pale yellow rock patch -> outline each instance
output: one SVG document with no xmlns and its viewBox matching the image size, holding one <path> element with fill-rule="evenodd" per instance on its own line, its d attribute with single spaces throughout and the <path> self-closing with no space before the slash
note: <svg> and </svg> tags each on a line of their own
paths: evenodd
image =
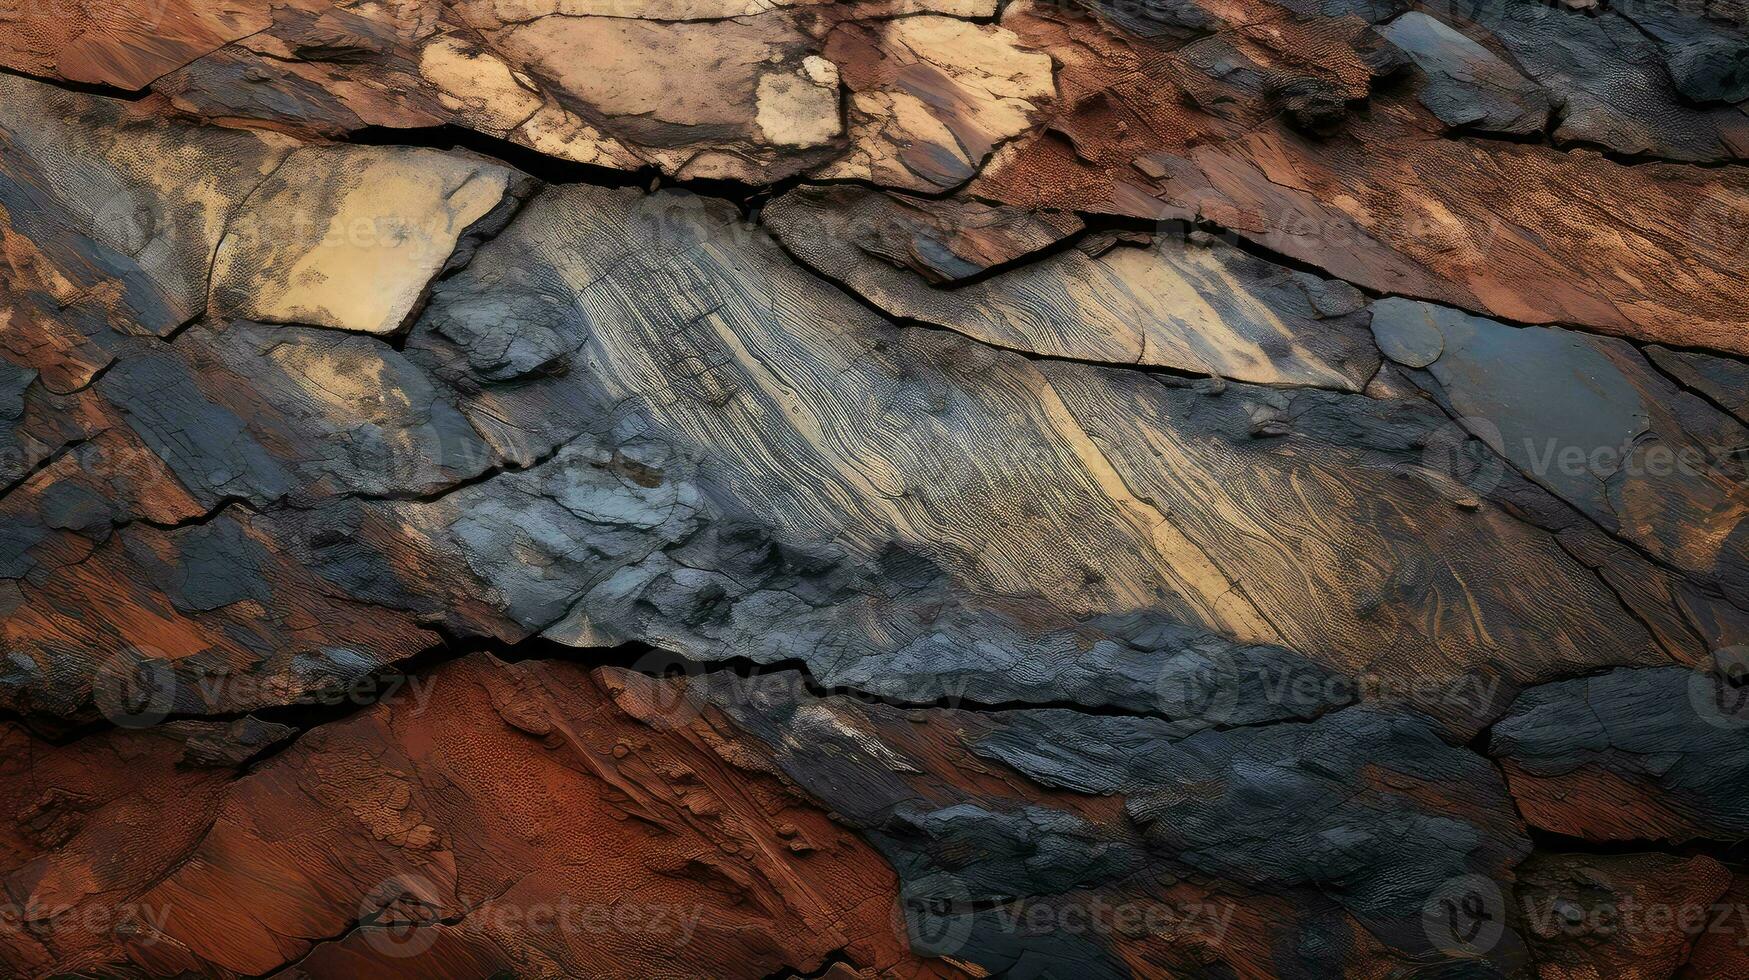
<svg viewBox="0 0 1749 980">
<path fill-rule="evenodd" d="M 520 126 L 542 107 L 543 99 L 532 84 L 524 84 L 503 60 L 488 52 L 467 50 L 456 38 L 442 37 L 425 46 L 421 51 L 419 73 L 441 91 L 440 99 L 447 109 L 466 114 L 470 124 L 484 130 L 505 133 Z"/>
<path fill-rule="evenodd" d="M 443 36 L 426 45 L 421 52 L 419 73 L 440 91 L 440 100 L 446 108 L 458 113 L 470 128 L 511 139 L 540 153 L 575 162 L 633 170 L 643 162 L 621 143 L 599 131 L 540 91 L 539 85 L 490 51 L 472 48 L 454 37 Z"/>
<path fill-rule="evenodd" d="M 820 56 L 809 55 L 797 70 L 775 72 L 764 75 L 759 80 L 756 99 L 757 110 L 756 121 L 765 140 L 775 145 L 798 147 L 811 147 L 826 144 L 842 132 L 842 122 L 839 112 L 839 75 L 835 65 Z"/>
<path fill-rule="evenodd" d="M 251 196 L 232 220 L 214 261 L 211 307 L 214 314 L 269 322 L 300 323 L 375 334 L 391 334 L 404 326 L 432 280 L 455 249 L 461 234 L 503 200 L 513 176 L 509 169 L 466 155 L 419 148 L 375 147 L 313 147 L 294 151 L 277 173 Z"/>
</svg>

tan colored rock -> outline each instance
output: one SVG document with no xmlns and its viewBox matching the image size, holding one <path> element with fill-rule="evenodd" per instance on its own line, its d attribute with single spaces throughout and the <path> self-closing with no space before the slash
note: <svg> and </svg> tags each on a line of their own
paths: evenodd
<svg viewBox="0 0 1749 980">
<path fill-rule="evenodd" d="M 422 48 L 418 70 L 423 78 L 439 90 L 439 101 L 470 128 L 513 139 L 541 153 L 576 162 L 634 170 L 642 162 L 625 146 L 561 106 L 526 74 L 519 72 L 490 50 L 471 47 L 453 35 L 440 36 Z"/>
<path fill-rule="evenodd" d="M 793 262 L 727 204 L 667 191 L 650 197 L 573 185 L 543 192 L 458 275 L 443 280 L 409 345 L 438 356 L 457 339 L 494 368 L 507 340 L 577 353 L 563 376 L 497 389 L 466 411 L 479 427 L 506 430 L 506 450 L 534 456 L 571 441 L 546 467 L 460 490 L 433 502 L 395 502 L 384 522 L 404 530 L 420 556 L 463 554 L 470 566 L 439 577 L 502 600 L 522 627 L 593 642 L 644 639 L 699 657 L 817 657 L 823 684 L 933 667 L 946 652 L 917 653 L 918 638 L 943 634 L 954 656 L 987 657 L 952 634 L 968 616 L 991 649 L 1012 648 L 1019 675 L 1050 662 L 1035 638 L 1101 616 L 1158 615 L 1247 642 L 1281 643 L 1330 668 L 1445 681 L 1488 664 L 1549 676 L 1566 665 L 1662 659 L 1619 601 L 1543 532 L 1491 501 L 1470 510 L 1452 505 L 1449 487 L 1406 475 L 1449 421 L 1433 407 L 1328 391 L 1261 389 L 1229 383 L 1217 398 L 1206 383 L 1005 354 L 943 330 L 895 329 Z M 773 578 L 747 592 L 729 576 L 701 578 L 677 566 L 703 506 L 699 486 L 727 487 L 710 520 L 744 522 L 780 541 L 832 542 L 838 569 L 874 568 L 913 547 L 930 556 L 901 598 L 876 597 L 850 584 L 816 607 Z M 570 440 L 598 404 L 640 414 L 652 449 L 640 482 L 618 475 L 610 450 Z M 546 474 L 573 474 L 556 507 L 534 502 Z M 1014 609 L 1024 609 L 1025 635 L 1003 632 Z M 1005 687 L 982 696 L 995 703 L 1021 696 Z M 1008 684 L 1007 667 L 990 667 L 991 684 Z"/>
<path fill-rule="evenodd" d="M 801 147 L 818 146 L 829 142 L 843 130 L 838 116 L 839 72 L 832 63 L 818 56 L 808 56 L 798 71 L 791 73 L 773 72 L 760 76 L 757 93 L 757 122 L 763 136 L 773 144 Z"/>
<path fill-rule="evenodd" d="M 832 66 L 819 57 L 819 44 L 781 11 L 761 16 L 691 25 L 612 17 L 546 17 L 493 32 L 491 44 L 526 76 L 542 78 L 559 103 L 581 116 L 604 120 L 615 138 L 664 171 L 680 177 L 719 178 L 763 182 L 787 175 L 824 154 L 789 159 L 788 154 L 830 142 L 841 128 L 837 80 Z"/>
<path fill-rule="evenodd" d="M 1030 127 L 1034 111 L 1055 95 L 1050 56 L 1019 47 L 1017 36 L 1004 28 L 974 24 L 948 17 L 928 15 L 843 27 L 828 40 L 826 56 L 839 65 L 853 94 L 850 104 L 851 151 L 821 173 L 821 177 L 871 180 L 891 187 L 923 191 L 950 189 L 970 179 L 1000 144 Z"/>
<path fill-rule="evenodd" d="M 186 14 L 175 0 L 0 0 L 0 62 L 60 37 L 82 49 L 41 63 L 63 87 L 0 75 L 0 976 L 817 978 L 1048 977 L 1500 977 L 1579 980 L 1745 977 L 1743 841 L 1749 838 L 1749 358 L 1749 170 L 1642 159 L 1720 159 L 1680 117 L 1741 118 L 1739 0 L 1695 10 L 1599 5 L 1591 17 L 1523 2 L 1440 27 L 1388 0 L 1012 0 L 993 27 L 994 0 L 293 0 Z M 67 90 L 74 70 L 115 82 L 186 61 L 131 101 Z M 272 21 L 228 43 L 195 36 L 203 17 Z M 512 166 L 553 178 L 533 198 Z"/>
<path fill-rule="evenodd" d="M 1365 297 L 1351 286 L 1273 264 L 1221 243 L 1195 244 L 1164 237 L 1148 248 L 1116 247 L 1095 255 L 1074 247 L 951 289 L 938 289 L 907 269 L 894 267 L 893 246 L 904 243 L 951 269 L 977 267 L 951 253 L 954 244 L 972 249 L 990 235 L 990 211 L 956 201 L 931 202 L 935 226 L 915 225 L 911 212 L 924 203 L 857 188 L 802 187 L 768 206 L 765 218 L 794 255 L 835 281 L 841 282 L 893 316 L 944 327 L 993 345 L 1036 354 L 1114 363 L 1161 366 L 1261 383 L 1361 390 L 1378 369 L 1379 355 L 1368 333 Z"/>
<path fill-rule="evenodd" d="M 26 79 L 0 75 L 0 180 L 11 229 L 23 237 L 7 244 L 9 269 L 0 275 L 9 291 L 34 295 L 48 307 L 64 312 L 75 306 L 101 307 L 100 318 L 117 332 L 163 335 L 202 313 L 213 255 L 229 215 L 297 144 L 277 134 L 198 127 L 150 117 L 150 106 L 74 93 Z M 26 330 L 26 317 L 8 325 L 13 332 Z"/>
<path fill-rule="evenodd" d="M 419 305 L 429 283 L 453 253 L 463 233 L 502 201 L 514 177 L 509 169 L 466 156 L 425 149 L 316 147 L 295 151 L 231 221 L 214 261 L 212 311 L 220 315 L 271 322 L 300 323 L 385 335 L 399 330 Z"/>
</svg>

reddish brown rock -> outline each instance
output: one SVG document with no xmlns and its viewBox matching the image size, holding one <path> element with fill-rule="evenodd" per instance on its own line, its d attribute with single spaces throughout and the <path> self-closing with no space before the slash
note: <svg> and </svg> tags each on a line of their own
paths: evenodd
<svg viewBox="0 0 1749 980">
<path fill-rule="evenodd" d="M 889 976 L 951 975 L 915 960 L 895 931 L 895 881 L 879 856 L 750 756 L 725 753 L 735 734 L 704 720 L 653 728 L 636 719 L 653 690 L 641 675 L 596 674 L 560 663 L 515 665 L 479 656 L 441 669 L 357 716 L 320 727 L 249 771 L 177 768 L 181 729 L 94 736 L 59 749 L 14 731 L 8 757 L 33 779 L 17 780 L 8 892 L 39 936 L 11 934 L 2 954 L 24 972 L 131 964 L 147 971 L 325 976 L 539 973 L 762 976 L 788 968 L 811 975 L 833 957 Z"/>
<path fill-rule="evenodd" d="M 1526 923 L 1526 934 L 1540 980 L 1577 980 L 1595 977 L 1652 980 L 1672 977 L 1690 958 L 1691 950 L 1716 923 L 1730 920 L 1719 904 L 1732 876 L 1714 859 L 1702 856 L 1685 859 L 1661 854 L 1579 855 L 1537 854 L 1520 866 L 1516 898 Z"/>
<path fill-rule="evenodd" d="M 1618 669 L 1598 676 L 1557 682 L 1525 691 L 1493 729 L 1489 750 L 1499 758 L 1518 806 L 1530 825 L 1569 836 L 1595 840 L 1737 840 L 1749 835 L 1749 802 L 1737 788 L 1749 756 L 1749 699 L 1744 698 L 1744 660 L 1732 649 L 1716 661 L 1697 668 Z"/>
<path fill-rule="evenodd" d="M 1586 151 L 1436 137 L 1437 122 L 1395 92 L 1374 94 L 1370 111 L 1345 120 L 1340 137 L 1322 139 L 1270 123 L 1269 95 L 1229 69 L 1232 57 L 1197 62 L 1194 44 L 1170 53 L 1092 31 L 1086 21 L 1016 4 L 1003 19 L 1026 43 L 1062 57 L 1060 109 L 1043 128 L 997 158 L 970 191 L 1006 203 L 1158 218 L 1204 218 L 1259 244 L 1369 289 L 1430 299 L 1521 322 L 1560 322 L 1642 339 L 1749 354 L 1749 331 L 1738 300 L 1749 288 L 1742 275 L 1749 188 L 1739 172 L 1659 165 L 1623 166 Z M 1324 52 L 1347 99 L 1367 95 L 1370 68 L 1361 34 Z"/>
<path fill-rule="evenodd" d="M 120 945 L 135 925 L 136 898 L 164 873 L 169 861 L 199 842 L 236 773 L 229 769 L 179 767 L 191 729 L 112 730 L 59 747 L 9 723 L 2 734 L 4 779 L 0 799 L 0 861 L 4 866 L 4 931 L 0 933 L 0 961 L 13 976 L 37 976 L 127 963 Z M 207 732 L 224 726 L 198 722 Z"/>
<path fill-rule="evenodd" d="M 1706 925 L 1694 939 L 1688 959 L 1675 975 L 1683 980 L 1698 980 L 1715 977 L 1749 976 L 1749 881 L 1739 869 L 1734 869 L 1730 885 L 1709 909 Z"/>
</svg>

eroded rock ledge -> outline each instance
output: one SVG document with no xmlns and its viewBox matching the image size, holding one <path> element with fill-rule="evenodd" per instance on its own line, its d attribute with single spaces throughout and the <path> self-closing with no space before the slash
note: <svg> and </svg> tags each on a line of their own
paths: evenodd
<svg viewBox="0 0 1749 980">
<path fill-rule="evenodd" d="M 14 976 L 901 977 L 1749 977 L 1749 696 L 1748 42 L 1740 8 L 1659 3 L 1580 10 L 1514 2 L 1468 10 L 1384 3 L 618 2 L 207 5 L 0 10 L 0 739 L 0 970 Z"/>
</svg>

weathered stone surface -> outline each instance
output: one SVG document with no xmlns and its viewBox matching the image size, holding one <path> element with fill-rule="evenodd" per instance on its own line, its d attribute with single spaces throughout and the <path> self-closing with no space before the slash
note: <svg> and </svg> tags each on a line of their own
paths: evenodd
<svg viewBox="0 0 1749 980">
<path fill-rule="evenodd" d="M 1380 33 L 1409 56 L 1426 78 L 1418 94 L 1419 100 L 1445 124 L 1454 128 L 1469 127 L 1478 131 L 1522 135 L 1542 132 L 1553 103 L 1548 94 L 1487 48 L 1438 19 L 1419 11 L 1409 11 L 1380 29 Z"/>
<path fill-rule="evenodd" d="M 1733 874 L 1728 888 L 1708 909 L 1706 928 L 1694 937 L 1687 961 L 1675 975 L 1683 980 L 1697 980 L 1704 977 L 1728 976 L 1749 970 L 1749 941 L 1749 919 L 1745 919 L 1743 912 L 1749 908 L 1749 880 L 1739 873 Z"/>
<path fill-rule="evenodd" d="M 828 263 L 820 252 L 827 250 L 912 271 L 933 286 L 960 285 L 1010 265 L 1020 264 L 1072 238 L 1085 227 L 1072 213 L 1037 213 L 1017 208 L 994 207 L 965 199 L 938 200 L 903 194 L 881 194 L 855 186 L 804 186 L 785 195 L 764 208 L 761 216 L 791 251 L 814 256 L 809 265 L 852 286 L 862 296 L 873 298 L 868 283 L 851 284 L 844 277 L 852 267 L 847 263 Z"/>
<path fill-rule="evenodd" d="M 1705 5 L 1696 8 L 1674 3 L 1658 2 L 1623 11 L 1623 15 L 1660 44 L 1671 79 L 1684 99 L 1697 104 L 1742 104 L 1749 99 L 1749 75 L 1745 75 L 1745 55 L 1749 53 L 1749 22 L 1740 6 L 1733 10 L 1730 4 Z"/>
<path fill-rule="evenodd" d="M 511 188 L 512 172 L 501 166 L 421 149 L 308 147 L 295 150 L 234 212 L 212 262 L 213 315 L 282 323 L 301 323 L 381 335 L 399 332 L 416 310 L 430 283 L 450 259 L 463 235 L 500 205 Z"/>
<path fill-rule="evenodd" d="M 188 2 L 181 0 L 141 3 L 103 1 L 75 3 L 20 3 L 0 11 L 5 37 L 0 43 L 0 65 L 29 74 L 131 90 L 145 87 L 163 75 L 219 47 L 267 27 L 271 19 L 267 5 L 238 0 Z"/>
<path fill-rule="evenodd" d="M 117 939 L 128 919 L 127 899 L 150 887 L 172 856 L 198 844 L 236 771 L 224 767 L 178 767 L 186 744 L 166 728 L 101 733 L 59 747 L 9 722 L 0 733 L 6 751 L 0 761 L 5 819 L 0 821 L 0 861 L 3 867 L 9 927 L 0 938 L 0 965 L 22 977 L 128 963 Z"/>
<path fill-rule="evenodd" d="M 1392 718 L 1355 707 L 1308 724 L 1196 734 L 1165 756 L 1155 790 L 1132 797 L 1127 807 L 1153 847 L 1206 874 L 1269 890 L 1303 888 L 1332 892 L 1343 909 L 1376 935 L 1389 936 L 1409 949 L 1432 948 L 1439 938 L 1425 933 L 1412 942 L 1425 906 L 1453 880 L 1473 874 L 1496 881 L 1529 850 L 1498 777 L 1483 759 L 1444 744 L 1426 721 Z"/>
<path fill-rule="evenodd" d="M 1508 53 L 1563 104 L 1554 139 L 1601 146 L 1617 152 L 1688 161 L 1741 160 L 1749 150 L 1749 117 L 1735 107 L 1697 108 L 1679 94 L 1662 51 L 1628 18 L 1611 13 L 1595 17 L 1530 3 L 1508 3 L 1491 7 L 1482 19 Z M 1700 90 L 1697 77 L 1690 75 L 1689 89 Z"/>
<path fill-rule="evenodd" d="M 204 313 L 208 272 L 230 213 L 285 159 L 293 144 L 271 135 L 228 131 L 157 120 L 129 104 L 73 94 L 19 78 L 0 76 L 0 125 L 6 137 L 0 149 L 11 264 L 22 273 L 8 278 L 7 290 L 16 304 L 6 330 L 65 334 L 82 327 L 77 313 L 87 307 L 116 331 L 162 335 Z"/>
<path fill-rule="evenodd" d="M 694 678 L 687 712 L 720 707 L 770 747 L 783 771 L 867 833 L 899 871 L 913 944 L 993 970 L 1076 961 L 1096 976 L 1222 967 L 1238 975 L 1324 976 L 1464 955 L 1440 943 L 1419 921 L 1456 876 L 1498 874 L 1529 849 L 1496 775 L 1482 759 L 1440 742 L 1425 719 L 1394 719 L 1351 708 L 1314 722 L 1196 733 L 1148 719 L 1086 717 L 1068 711 L 908 712 L 800 695 L 779 676 L 740 682 Z M 1044 756 L 1062 751 L 1061 734 L 1098 731 L 1105 737 L 1068 753 L 1097 769 L 1126 768 L 1130 775 L 1099 790 L 1126 794 L 1127 801 L 1039 791 L 1001 771 L 967 766 L 963 749 L 944 743 L 941 728 L 958 728 L 978 753 L 1010 763 L 1047 786 L 1080 789 L 1057 781 Z M 1505 933 L 1490 963 L 1509 972 L 1524 959 L 1516 937 Z M 1276 927 L 1247 937 L 1233 918 L 1276 914 Z M 979 796 L 940 774 L 967 771 Z M 1245 763 L 1231 774 L 1217 772 L 1230 751 Z M 1211 792 L 1224 777 L 1245 783 L 1224 794 Z M 1218 899 L 1201 883 L 1224 880 Z"/>
<path fill-rule="evenodd" d="M 1594 677 L 1556 682 L 1524 693 L 1494 728 L 1489 749 L 1504 766 L 1513 795 L 1530 825 L 1570 836 L 1604 840 L 1738 839 L 1749 833 L 1749 802 L 1740 789 L 1749 748 L 1741 686 L 1741 661 L 1732 661 L 1715 671 L 1668 668 L 1611 671 Z"/>
<path fill-rule="evenodd" d="M 589 118 L 614 120 L 608 131 L 666 171 L 683 176 L 752 179 L 782 176 L 777 161 L 786 154 L 829 147 L 841 134 L 837 68 L 819 55 L 819 44 L 785 13 L 777 12 L 737 20 L 713 21 L 688 30 L 668 23 L 613 17 L 547 17 L 506 26 L 490 36 L 508 61 L 533 77 L 547 79 L 560 104 Z"/>
<path fill-rule="evenodd" d="M 905 271 L 893 269 L 856 240 L 854 218 L 859 191 L 798 189 L 769 206 L 764 214 L 788 249 L 827 277 L 844 284 L 895 317 L 946 327 L 991 345 L 1049 356 L 1164 367 L 1261 383 L 1302 385 L 1359 391 L 1378 369 L 1378 354 L 1365 334 L 1365 298 L 1351 286 L 1277 266 L 1218 243 L 1201 244 L 1162 239 L 1145 248 L 1116 247 L 1094 257 L 1074 248 L 950 292 L 933 288 Z"/>
<path fill-rule="evenodd" d="M 1749 424 L 1749 365 L 1733 359 L 1691 352 L 1677 351 L 1655 345 L 1645 347 L 1646 358 L 1684 388 L 1694 392 L 1743 421 Z"/>
<path fill-rule="evenodd" d="M 1556 329 L 1513 326 L 1426 303 L 1387 298 L 1373 305 L 1371 326 L 1387 355 L 1432 377 L 1427 387 L 1449 403 L 1453 415 L 1527 476 L 1578 508 L 1601 526 L 1744 605 L 1749 603 L 1749 474 L 1742 457 L 1749 444 L 1749 429 L 1668 381 L 1628 342 Z M 1569 379 L 1570 385 L 1553 386 L 1555 378 Z"/>
<path fill-rule="evenodd" d="M 166 730 L 93 736 L 61 749 L 13 731 L 7 764 L 32 777 L 12 779 L 21 824 L 9 829 L 8 894 L 46 924 L 36 938 L 8 932 L 0 955 L 20 970 L 47 963 L 73 969 L 129 961 L 150 973 L 269 973 L 286 966 L 292 976 L 418 975 L 437 962 L 484 975 L 531 966 L 570 975 L 675 971 L 676 956 L 693 968 L 762 975 L 786 966 L 813 973 L 831 951 L 844 950 L 874 969 L 921 976 L 925 970 L 894 933 L 894 878 L 871 849 L 749 758 L 741 765 L 718 755 L 711 725 L 653 728 L 636 719 L 646 679 L 599 675 L 565 664 L 514 665 L 476 656 L 438 671 L 362 714 L 321 728 L 249 771 L 172 766 L 179 746 Z M 78 927 L 80 909 L 124 909 L 129 917 L 88 933 Z M 114 761 L 132 757 L 131 792 L 103 780 Z"/>
<path fill-rule="evenodd" d="M 1534 855 L 1519 867 L 1520 880 L 1517 894 L 1527 925 L 1527 936 L 1540 978 L 1588 977 L 1669 978 L 1687 961 L 1697 940 L 1733 911 L 1715 904 L 1732 881 L 1724 865 L 1704 855 L 1686 859 L 1659 854 L 1584 855 L 1550 853 Z"/>
<path fill-rule="evenodd" d="M 976 26 L 948 17 L 922 16 L 842 27 L 829 36 L 825 56 L 840 66 L 851 94 L 847 110 L 850 144 L 848 156 L 819 172 L 826 178 L 857 178 L 896 188 L 924 191 L 952 190 L 974 176 L 992 150 L 1030 127 L 1032 115 L 1055 95 L 1050 57 L 1021 47 L 1012 33 L 1000 27 Z"/>
<path fill-rule="evenodd" d="M 980 700 L 1010 701 L 1034 670 L 1060 679 L 1067 664 L 1047 650 L 1078 648 L 1106 658 L 1137 645 L 1138 613 L 1252 642 L 1278 642 L 1339 670 L 1423 670 L 1450 680 L 1487 662 L 1516 664 L 1503 636 L 1531 636 L 1549 662 L 1649 662 L 1645 634 L 1547 537 L 1494 507 L 1477 513 L 1452 505 L 1462 486 L 1425 470 L 1422 447 L 1449 421 L 1425 408 L 1327 392 L 1232 388 L 1216 399 L 1197 386 L 1009 356 L 925 332 L 894 330 L 797 270 L 762 232 L 738 230 L 727 210 L 688 196 L 568 189 L 544 193 L 461 274 L 441 283 L 426 319 L 442 323 L 451 301 L 473 305 L 493 296 L 544 296 L 540 321 L 569 338 L 571 370 L 497 391 L 470 411 L 523 420 L 527 428 L 495 433 L 501 455 L 557 458 L 510 480 L 528 488 L 507 501 L 490 483 L 402 511 L 395 521 L 431 535 L 501 594 L 513 620 L 575 643 L 645 640 L 702 655 L 712 649 L 763 661 L 804 658 L 828 684 L 856 678 L 902 698 L 909 684 L 931 693 L 947 678 L 974 678 Z M 1289 587 L 1279 577 L 1284 546 L 1336 554 L 1396 553 L 1402 559 L 1368 584 L 1296 572 Z M 1576 631 L 1566 636 L 1516 613 L 1516 594 L 1563 595 Z M 924 543 L 977 540 L 996 507 L 1007 526 L 1028 528 L 1013 551 L 967 550 Z M 1322 523 L 1321 509 L 1371 493 L 1367 519 Z M 1290 510 L 1311 530 L 1293 546 L 1270 537 Z M 442 357 L 450 346 L 416 327 L 408 349 Z M 988 644 L 1028 666 L 974 669 Z M 1490 558 L 1471 567 L 1465 555 L 1514 555 L 1509 576 Z M 1570 639 L 1601 620 L 1615 625 L 1581 645 Z M 649 306 L 650 283 L 673 284 L 661 306 Z M 839 498 L 871 501 L 846 513 L 830 502 Z M 1024 615 L 1003 596 L 1032 596 Z M 972 443 L 1000 430 L 999 450 Z"/>
<path fill-rule="evenodd" d="M 338 5 L 295 0 L 256 8 L 0 9 L 0 974 L 16 976 L 1053 978 L 1733 977 L 1743 973 L 1749 642 L 1749 345 L 1742 3 L 1445 7 L 1385 0 L 854 0 L 446 0 Z"/>
<path fill-rule="evenodd" d="M 1003 22 L 1027 43 L 1058 57 L 1059 107 L 1042 131 L 1015 141 L 968 188 L 983 200 L 1152 218 L 1200 218 L 1220 224 L 1258 245 L 1366 288 L 1420 297 L 1519 322 L 1560 322 L 1631 337 L 1744 354 L 1743 257 L 1749 245 L 1749 188 L 1738 169 L 1619 164 L 1587 152 L 1493 141 L 1429 138 L 1445 125 L 1409 103 L 1411 88 L 1373 94 L 1370 111 L 1345 120 L 1342 139 L 1315 139 L 1274 122 L 1268 80 L 1310 70 L 1290 62 L 1271 73 L 1245 67 L 1232 52 L 1186 47 L 1163 53 L 1138 40 L 1113 37 L 1054 8 L 1017 3 L 1009 7 Z M 1327 31 L 1319 50 L 1343 100 L 1370 94 L 1374 74 L 1361 33 L 1332 44 Z M 1238 44 L 1223 31 L 1208 43 Z"/>
</svg>

